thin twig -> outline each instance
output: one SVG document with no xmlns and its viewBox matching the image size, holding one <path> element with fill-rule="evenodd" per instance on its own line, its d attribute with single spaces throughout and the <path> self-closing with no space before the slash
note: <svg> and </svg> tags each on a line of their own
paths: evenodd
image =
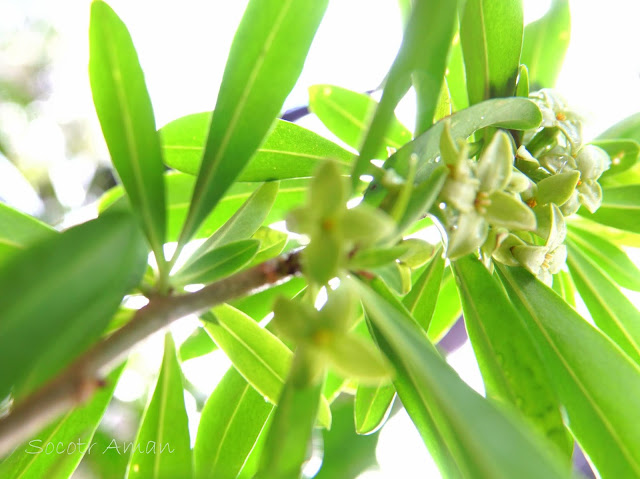
<svg viewBox="0 0 640 479">
<path fill-rule="evenodd" d="M 199 314 L 214 306 L 257 291 L 300 272 L 299 252 L 294 253 L 271 260 L 207 286 L 196 292 L 182 295 L 153 297 L 147 305 L 138 311 L 130 322 L 110 336 L 98 343 L 78 358 L 55 378 L 17 404 L 8 415 L 0 419 L 0 457 L 4 456 L 38 432 L 64 412 L 88 400 L 99 387 L 104 386 L 104 377 L 123 360 L 133 347 L 154 333 L 164 328 L 174 321 L 190 314 Z"/>
</svg>

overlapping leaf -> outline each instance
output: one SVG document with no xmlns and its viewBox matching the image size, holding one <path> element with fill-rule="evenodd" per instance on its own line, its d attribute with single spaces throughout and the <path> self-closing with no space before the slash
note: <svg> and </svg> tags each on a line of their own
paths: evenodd
<svg viewBox="0 0 640 479">
<path fill-rule="evenodd" d="M 590 213 L 583 208 L 579 209 L 579 214 L 586 218 L 599 223 L 619 229 L 636 233 L 640 233 L 640 184 L 629 185 L 612 187 L 603 189 L 603 197 L 602 204 L 598 210 L 594 213 Z"/>
<path fill-rule="evenodd" d="M 135 213 L 140 219 L 148 239 L 161 267 L 164 262 L 163 247 L 166 229 L 165 194 L 162 154 L 155 124 L 154 113 L 136 51 L 126 26 L 106 3 L 96 0 L 91 7 L 89 71 L 94 102 L 103 133 L 114 165 L 124 186 Z"/>
<path fill-rule="evenodd" d="M 135 220 L 128 214 L 113 213 L 73 228 L 35 244 L 11 260 L 0 272 L 0 363 L 13 365 L 4 369 L 0 379 L 0 396 L 4 397 L 12 386 L 16 386 L 16 393 L 22 394 L 40 384 L 68 363 L 76 355 L 98 338 L 115 312 L 123 297 L 141 278 L 147 261 L 147 250 Z"/>
<path fill-rule="evenodd" d="M 0 267 L 9 257 L 30 245 L 42 239 L 47 238 L 55 234 L 55 230 L 51 228 L 47 225 L 32 217 L 22 213 L 0 202 Z"/>
<path fill-rule="evenodd" d="M 353 154 L 319 135 L 298 125 L 282 120 L 276 120 L 275 125 L 242 172 L 238 176 L 237 181 L 246 182 L 258 182 L 312 176 L 318 164 L 326 158 L 335 160 L 347 171 L 353 158 Z M 172 168 L 195 176 L 199 170 L 211 116 L 210 111 L 184 116 L 169 123 L 160 129 L 165 163 Z"/>
<path fill-rule="evenodd" d="M 251 0 L 241 21 L 232 44 L 224 73 L 188 215 L 181 236 L 180 243 L 184 244 L 194 235 L 199 227 L 237 178 L 262 142 L 269 130 L 284 101 L 294 85 L 301 71 L 310 45 L 327 6 L 329 0 L 319 0 L 312 2 L 305 0 Z"/>
<path fill-rule="evenodd" d="M 640 474 L 640 431 L 636 426 L 640 420 L 640 411 L 637 407 L 640 397 L 640 368 L 609 339 L 583 319 L 564 300 L 522 268 L 499 268 L 509 295 L 527 326 L 546 366 L 553 387 L 566 412 L 567 425 L 602 478 L 634 477 Z"/>
<path fill-rule="evenodd" d="M 146 409 L 135 441 L 127 472 L 127 478 L 170 478 L 181 477 L 187 479 L 193 477 L 193 455 L 191 450 L 187 415 L 184 402 L 183 377 L 171 333 L 167 332 L 165 336 L 164 356 L 157 384 L 151 400 Z"/>
</svg>

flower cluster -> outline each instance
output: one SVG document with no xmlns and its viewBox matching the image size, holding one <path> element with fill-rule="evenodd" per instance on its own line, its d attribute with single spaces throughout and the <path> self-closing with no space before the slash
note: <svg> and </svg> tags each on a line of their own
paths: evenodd
<svg viewBox="0 0 640 479">
<path fill-rule="evenodd" d="M 597 181 L 610 164 L 610 159 L 605 151 L 593 145 L 583 145 L 580 118 L 568 109 L 564 100 L 551 90 L 542 90 L 529 96 L 540 109 L 543 119 L 540 129 L 524 132 L 521 145 L 516 149 L 511 135 L 501 130 L 497 131 L 479 154 L 477 162 L 468 158 L 467 142 L 454 143 L 448 127 L 444 129 L 441 140 L 441 158 L 449 169 L 449 174 L 441 194 L 442 201 L 439 215 L 448 232 L 448 258 L 454 259 L 479 250 L 486 264 L 493 260 L 510 265 L 522 265 L 547 284 L 551 283 L 552 275 L 561 269 L 566 259 L 566 248 L 563 243 L 566 235 L 565 217 L 575 213 L 582 205 L 591 212 L 596 211 L 602 202 L 602 189 Z"/>
</svg>

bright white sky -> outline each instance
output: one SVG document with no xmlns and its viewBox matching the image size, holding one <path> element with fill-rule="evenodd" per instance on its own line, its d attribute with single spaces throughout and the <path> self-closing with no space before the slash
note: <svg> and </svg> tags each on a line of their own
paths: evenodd
<svg viewBox="0 0 640 479">
<path fill-rule="evenodd" d="M 212 109 L 235 28 L 246 5 L 246 0 L 110 0 L 111 4 L 128 25 L 139 53 L 156 112 L 158 126 L 185 114 Z M 571 45 L 557 87 L 575 108 L 587 117 L 586 137 L 592 136 L 618 120 L 640 110 L 640 57 L 637 53 L 640 42 L 640 31 L 637 27 L 640 11 L 640 3 L 635 0 L 571 0 L 573 21 Z M 395 55 L 401 39 L 401 21 L 395 0 L 333 0 L 317 36 L 299 82 L 286 103 L 286 108 L 307 103 L 307 86 L 319 83 L 331 83 L 360 91 L 378 87 Z M 88 85 L 87 58 L 89 4 L 88 0 L 69 0 L 54 2 L 43 0 L 0 1 L 0 22 L 10 22 L 17 10 L 47 11 L 62 33 L 52 95 L 46 110 L 51 117 L 59 121 L 76 117 L 87 117 L 94 123 L 96 143 L 107 158 L 94 112 Z M 405 415 L 397 415 L 382 433 L 379 450 L 380 471 L 365 474 L 366 479 L 407 478 L 440 478 L 432 463 L 425 456 L 422 442 Z M 64 157 L 59 137 L 51 123 L 45 123 L 33 131 L 38 134 L 37 149 L 31 151 L 34 161 Z M 477 389 L 483 388 L 469 346 L 454 354 L 450 360 L 470 384 Z M 549 4 L 548 0 L 525 0 L 525 19 L 530 21 L 542 15 Z M 211 388 L 210 372 L 203 378 L 203 370 L 195 365 L 186 371 L 198 385 L 202 379 Z M 413 122 L 411 104 L 405 104 L 397 112 L 408 126 Z M 132 394 L 131 388 L 140 383 L 136 377 L 128 377 L 129 390 L 120 389 L 122 395 Z M 307 119 L 303 125 L 325 131 L 312 119 Z M 72 174 L 67 168 L 62 176 Z"/>
</svg>

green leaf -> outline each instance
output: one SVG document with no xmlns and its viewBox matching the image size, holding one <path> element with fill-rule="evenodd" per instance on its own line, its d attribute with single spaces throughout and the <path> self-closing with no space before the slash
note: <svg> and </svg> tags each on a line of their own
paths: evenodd
<svg viewBox="0 0 640 479">
<path fill-rule="evenodd" d="M 341 140 L 349 146 L 357 150 L 362 146 L 368 123 L 378 104 L 375 100 L 368 95 L 332 85 L 314 85 L 309 88 L 309 107 L 312 112 L 317 115 L 324 125 Z M 384 136 L 381 145 L 375 153 L 374 158 L 388 158 L 388 148 L 398 149 L 412 138 L 410 131 L 393 115 L 390 121 L 389 127 Z"/>
<path fill-rule="evenodd" d="M 607 188 L 603 188 L 603 195 L 602 204 L 598 210 L 594 213 L 590 213 L 583 208 L 579 209 L 579 214 L 584 217 L 596 222 L 619 229 L 636 233 L 640 233 L 640 184 L 636 184 Z"/>
<path fill-rule="evenodd" d="M 323 381 L 311 380 L 305 377 L 314 369 L 314 357 L 305 352 L 301 347 L 296 350 L 291 369 L 283 388 L 265 442 L 259 470 L 256 479 L 296 479 L 300 477 L 303 463 L 308 459 L 309 447 L 313 427 L 321 404 Z"/>
<path fill-rule="evenodd" d="M 173 285 L 182 285 L 200 283 L 208 283 L 213 282 L 230 275 L 244 267 L 256 254 L 259 248 L 259 241 L 251 239 L 233 242 L 214 249 L 204 254 L 189 266 L 181 270 L 170 279 Z"/>
<path fill-rule="evenodd" d="M 523 9 L 521 0 L 467 0 L 461 17 L 460 28 L 460 37 L 464 58 L 469 100 L 471 105 L 496 97 L 506 97 L 514 95 L 519 66 L 523 35 Z"/>
<path fill-rule="evenodd" d="M 316 30 L 324 14 L 329 0 L 319 0 L 312 2 L 305 0 L 251 0 L 240 23 L 231 47 L 212 119 L 191 205 L 179 243 L 184 244 L 192 237 L 247 164 L 269 131 L 283 103 L 297 80 Z"/>
<path fill-rule="evenodd" d="M 130 215 L 113 213 L 106 215 L 39 242 L 23 251 L 0 269 L 0 364 L 13 364 L 0 375 L 0 397 L 6 396 L 12 386 L 16 386 L 15 393 L 21 395 L 41 384 L 66 365 L 79 353 L 99 337 L 118 307 L 124 295 L 142 279 L 148 253 L 136 222 Z"/>
<path fill-rule="evenodd" d="M 427 332 L 427 336 L 432 342 L 436 342 L 443 338 L 460 317 L 462 313 L 461 303 L 454 279 L 450 268 L 446 268 L 444 272 L 434 311 Z M 419 309 L 415 309 L 412 314 L 420 324 L 424 320 Z"/>
<path fill-rule="evenodd" d="M 373 327 L 374 336 L 397 369 L 398 377 L 395 382 L 399 395 L 445 477 L 504 478 L 537 478 L 568 477 L 569 467 L 555 456 L 541 437 L 509 411 L 500 409 L 470 389 L 443 359 L 402 305 L 391 297 L 380 283 L 373 285 L 374 291 L 361 283 L 355 283 Z"/>
<path fill-rule="evenodd" d="M 276 199 L 279 185 L 278 182 L 265 183 L 255 190 L 242 206 L 235 212 L 233 216 L 197 249 L 189 259 L 185 265 L 185 269 L 206 254 L 214 249 L 229 243 L 247 239 L 253 235 L 261 226 L 271 209 Z"/>
<path fill-rule="evenodd" d="M 163 164 L 159 138 L 156 131 L 154 113 L 136 51 L 127 28 L 109 6 L 101 1 L 94 1 L 91 6 L 89 72 L 94 102 L 103 133 L 113 162 L 135 212 L 138 216 L 160 267 L 164 267 L 163 245 L 165 241 L 166 224 L 165 189 L 163 178 Z"/>
<path fill-rule="evenodd" d="M 315 479 L 353 479 L 366 470 L 377 465 L 376 456 L 376 447 L 378 442 L 379 432 L 364 436 L 356 434 L 355 429 L 352 404 L 352 399 L 345 400 L 341 399 L 332 406 L 332 429 L 323 431 L 323 456 L 322 465 Z"/>
<path fill-rule="evenodd" d="M 380 429 L 390 414 L 396 392 L 392 384 L 388 384 L 377 386 L 359 386 L 356 391 L 354 406 L 355 429 L 357 433 L 365 435 L 374 433 Z"/>
<path fill-rule="evenodd" d="M 397 226 L 397 231 L 403 231 L 412 226 L 418 220 L 428 213 L 438 198 L 450 171 L 444 166 L 435 170 L 431 174 L 427 179 L 414 186 L 408 203 L 404 213 Z"/>
<path fill-rule="evenodd" d="M 250 317 L 258 321 L 263 319 L 268 314 L 273 311 L 273 304 L 277 296 L 283 296 L 287 298 L 292 298 L 305 288 L 307 282 L 301 277 L 297 277 L 249 296 L 235 300 L 229 303 L 233 307 L 240 310 Z"/>
<path fill-rule="evenodd" d="M 640 313 L 629 300 L 607 276 L 603 274 L 597 264 L 583 253 L 577 243 L 569 241 L 567 263 L 576 286 L 594 321 L 598 328 L 608 336 L 637 363 L 640 364 Z"/>
<path fill-rule="evenodd" d="M 225 304 L 211 310 L 217 322 L 204 322 L 205 328 L 219 347 L 224 351 L 240 374 L 267 400 L 276 405 L 290 368 L 293 354 L 280 339 L 240 311 L 230 306 Z M 319 419 L 324 426 L 328 425 L 330 421 L 330 410 L 326 401 L 321 404 Z"/>
<path fill-rule="evenodd" d="M 313 132 L 295 124 L 277 119 L 275 125 L 242 172 L 238 176 L 237 181 L 248 182 L 259 182 L 292 178 L 311 177 L 318 164 L 328 158 L 336 161 L 346 173 L 353 158 L 352 154 L 329 140 Z M 172 168 L 196 176 L 199 170 L 212 112 L 202 112 L 181 117 L 160 128 L 165 163 Z"/>
<path fill-rule="evenodd" d="M 488 397 L 511 405 L 517 409 L 569 458 L 573 449 L 573 441 L 569 439 L 562 420 L 560 408 L 539 355 L 525 325 L 499 283 L 478 259 L 468 256 L 452 263 L 462 301 L 465 324 L 483 377 Z"/>
<path fill-rule="evenodd" d="M 407 175 L 409 160 L 412 154 L 416 154 L 418 158 L 418 169 L 416 175 L 416 182 L 424 181 L 441 163 L 435 161 L 439 154 L 440 148 L 440 140 L 446 121 L 450 122 L 451 134 L 454 140 L 465 139 L 478 130 L 490 126 L 520 130 L 536 128 L 540 125 L 542 118 L 540 111 L 534 103 L 527 99 L 517 98 L 488 100 L 458 112 L 449 117 L 434 124 L 430 129 L 402 148 L 385 163 L 385 168 L 393 168 L 399 175 Z"/>
<path fill-rule="evenodd" d="M 608 154 L 611 159 L 611 166 L 602 173 L 601 180 L 610 179 L 615 181 L 614 177 L 621 173 L 626 171 L 637 164 L 640 153 L 640 144 L 634 140 L 596 140 L 589 143 L 601 148 Z"/>
<path fill-rule="evenodd" d="M 195 182 L 195 177 L 181 173 L 170 173 L 165 176 L 167 191 L 168 217 L 168 226 L 167 241 L 173 241 L 177 240 L 186 218 Z M 235 183 L 228 191 L 213 211 L 207 218 L 196 233 L 194 238 L 208 238 L 237 212 L 247 200 L 260 186 L 255 183 Z M 268 224 L 283 220 L 290 210 L 304 204 L 310 179 L 281 180 L 276 199 L 265 221 Z M 105 193 L 100 203 L 100 212 L 112 208 L 124 201 L 122 188 L 117 187 Z"/>
<path fill-rule="evenodd" d="M 206 402 L 200 419 L 194 452 L 196 477 L 200 479 L 211 478 L 235 478 L 241 470 L 264 428 L 274 406 L 265 401 L 237 371 L 232 367 L 224 376 Z"/>
<path fill-rule="evenodd" d="M 625 139 L 634 140 L 640 143 L 640 113 L 635 113 L 612 126 L 597 136 L 596 140 L 610 140 Z"/>
<path fill-rule="evenodd" d="M 0 464 L 0 476 L 8 478 L 37 479 L 43 478 L 52 479 L 66 479 L 70 477 L 86 454 L 100 455 L 102 450 L 92 450 L 94 443 L 92 439 L 97 428 L 111 399 L 120 375 L 125 366 L 123 365 L 112 372 L 106 379 L 105 386 L 99 389 L 86 404 L 71 410 L 32 438 L 26 443 L 16 448 L 11 455 Z M 52 449 L 57 447 L 58 451 L 52 454 Z"/>
<path fill-rule="evenodd" d="M 601 235 L 594 234 L 570 223 L 568 231 L 571 241 L 594 263 L 599 267 L 599 269 L 621 286 L 630 290 L 640 291 L 640 271 L 623 250 L 619 247 Z"/>
<path fill-rule="evenodd" d="M 445 79 L 448 87 L 452 103 L 453 112 L 463 110 L 469 106 L 464 63 L 461 42 L 458 28 L 452 40 L 452 44 L 450 51 L 449 62 L 446 71 Z"/>
<path fill-rule="evenodd" d="M 570 273 L 567 271 L 560 271 L 554 275 L 552 287 L 565 301 L 575 309 L 576 307 L 576 302 L 575 298 L 576 294 L 576 289 Z"/>
<path fill-rule="evenodd" d="M 193 477 L 193 455 L 191 449 L 187 414 L 184 401 L 183 377 L 171 333 L 165 332 L 164 355 L 155 391 L 144 413 L 129 462 L 126 478 L 170 478 L 181 477 L 186 479 Z"/>
<path fill-rule="evenodd" d="M 521 61 L 527 66 L 532 89 L 550 88 L 554 86 L 562 65 L 570 40 L 571 18 L 568 0 L 553 0 L 550 8 L 545 15 L 525 27 Z"/>
<path fill-rule="evenodd" d="M 266 227 L 262 227 L 252 235 L 252 239 L 260 241 L 260 247 L 256 255 L 248 265 L 251 266 L 264 262 L 281 254 L 287 244 L 289 238 L 288 237 L 287 233 Z"/>
<path fill-rule="evenodd" d="M 429 328 L 436 306 L 441 288 L 445 261 L 441 249 L 439 248 L 431 261 L 413 284 L 410 292 L 403 298 L 402 303 L 426 332 Z"/>
<path fill-rule="evenodd" d="M 381 147 L 384 136 L 393 117 L 395 108 L 410 87 L 412 73 L 417 80 L 415 84 L 419 99 L 417 131 L 422 132 L 431 126 L 443 81 L 447 58 L 453 35 L 457 9 L 456 3 L 448 0 L 431 1 L 427 0 L 415 0 L 404 34 L 402 44 L 387 76 L 381 100 L 368 127 L 367 132 L 352 172 L 352 186 L 356 185 L 361 174 L 366 172 L 371 160 Z"/>
<path fill-rule="evenodd" d="M 9 258 L 16 253 L 43 239 L 51 237 L 57 232 L 54 229 L 34 218 L 18 211 L 1 202 L 0 203 L 0 267 Z"/>
<path fill-rule="evenodd" d="M 182 362 L 205 355 L 217 349 L 217 346 L 203 327 L 197 327 L 180 346 L 179 351 L 179 357 Z"/>
<path fill-rule="evenodd" d="M 561 298 L 525 270 L 518 268 L 504 268 L 499 269 L 508 293 L 525 322 L 540 352 L 559 400 L 563 404 L 569 429 L 603 478 L 635 477 L 640 473 L 640 430 L 635 426 L 640 420 L 640 410 L 636 407 L 640 400 L 640 369 L 613 342 L 583 319 Z"/>
</svg>

